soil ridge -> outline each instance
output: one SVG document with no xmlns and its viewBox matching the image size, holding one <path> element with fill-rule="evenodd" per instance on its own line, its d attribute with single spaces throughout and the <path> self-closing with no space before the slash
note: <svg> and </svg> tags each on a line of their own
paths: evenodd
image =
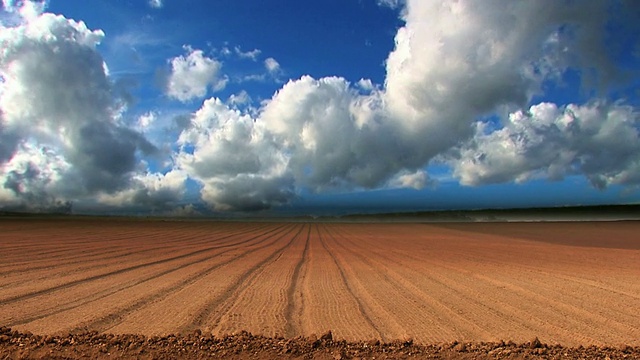
<svg viewBox="0 0 640 360">
<path fill-rule="evenodd" d="M 116 357 L 124 359 L 167 359 L 171 358 L 194 359 L 210 358 L 253 359 L 283 358 L 288 359 L 306 358 L 315 359 L 359 359 L 366 358 L 387 359 L 416 359 L 429 358 L 452 359 L 593 359 L 598 358 L 631 359 L 640 357 L 640 346 L 594 346 L 564 347 L 558 344 L 552 345 L 542 343 L 537 337 L 526 343 L 503 342 L 452 342 L 428 344 L 419 344 L 410 339 L 381 342 L 377 340 L 349 342 L 333 338 L 331 331 L 319 336 L 287 338 L 281 337 L 266 337 L 243 331 L 230 335 L 216 336 L 196 330 L 189 334 L 172 334 L 165 336 L 148 336 L 136 334 L 110 334 L 94 332 L 72 333 L 64 335 L 38 335 L 27 332 L 20 332 L 7 327 L 0 327 L 0 358 L 7 359 L 67 359 L 90 358 L 99 359 Z"/>
</svg>

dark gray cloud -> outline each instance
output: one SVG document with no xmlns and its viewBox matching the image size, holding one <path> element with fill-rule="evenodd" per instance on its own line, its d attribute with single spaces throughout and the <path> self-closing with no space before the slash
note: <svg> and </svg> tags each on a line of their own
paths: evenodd
<svg viewBox="0 0 640 360">
<path fill-rule="evenodd" d="M 23 171 L 13 170 L 9 171 L 4 178 L 4 188 L 13 192 L 18 199 L 18 201 L 3 209 L 8 210 L 19 211 L 42 212 L 70 213 L 72 206 L 70 201 L 57 199 L 54 195 L 47 192 L 44 186 L 48 180 L 40 171 L 36 165 L 28 163 Z"/>
<path fill-rule="evenodd" d="M 91 123 L 79 129 L 78 137 L 75 141 L 73 151 L 67 155 L 74 166 L 82 175 L 87 191 L 92 192 L 101 191 L 112 192 L 127 187 L 131 175 L 139 161 L 136 155 L 137 149 L 148 155 L 154 153 L 157 149 L 140 134 L 130 129 L 119 127 L 113 127 L 103 123 Z"/>
<path fill-rule="evenodd" d="M 150 155 L 156 151 L 155 147 L 140 134 L 121 123 L 120 114 L 128 100 L 121 97 L 122 90 L 110 80 L 106 66 L 96 47 L 104 35 L 99 31 L 90 31 L 84 24 L 50 14 L 43 14 L 36 17 L 23 19 L 23 23 L 15 27 L 2 29 L 0 35 L 0 73 L 4 79 L 0 96 L 0 126 L 2 175 L 5 179 L 5 188 L 12 191 L 17 200 L 33 202 L 35 198 L 53 198 L 63 201 L 119 191 L 130 186 L 132 177 L 137 170 L 140 154 Z M 34 164 L 34 156 L 43 160 L 55 158 L 58 162 L 40 161 Z"/>
<path fill-rule="evenodd" d="M 15 150 L 19 140 L 19 137 L 7 131 L 6 133 L 2 127 L 3 121 L 2 117 L 2 113 L 0 113 L 0 164 L 4 163 L 11 158 Z"/>
</svg>

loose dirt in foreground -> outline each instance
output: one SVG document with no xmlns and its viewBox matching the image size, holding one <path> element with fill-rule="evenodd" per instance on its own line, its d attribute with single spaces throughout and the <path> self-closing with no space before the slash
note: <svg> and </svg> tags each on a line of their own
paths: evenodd
<svg viewBox="0 0 640 360">
<path fill-rule="evenodd" d="M 330 360 L 353 359 L 558 359 L 640 359 L 640 347 L 592 347 L 567 348 L 543 344 L 536 338 L 525 344 L 515 344 L 511 342 L 475 343 L 456 342 L 428 345 L 419 345 L 410 340 L 382 343 L 378 341 L 350 342 L 334 340 L 330 331 L 321 336 L 299 337 L 292 339 L 261 337 L 245 332 L 220 338 L 197 331 L 187 336 L 146 337 L 141 335 L 121 335 L 89 333 L 60 336 L 43 336 L 21 333 L 5 328 L 0 328 L 0 359 L 7 359 L 181 359 L 325 359 Z"/>
</svg>

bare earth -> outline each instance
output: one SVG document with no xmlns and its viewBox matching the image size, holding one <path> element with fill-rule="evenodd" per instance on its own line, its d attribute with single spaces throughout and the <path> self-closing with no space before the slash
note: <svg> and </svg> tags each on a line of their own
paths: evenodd
<svg viewBox="0 0 640 360">
<path fill-rule="evenodd" d="M 110 356 L 142 358 L 231 356 L 237 358 L 310 357 L 331 359 L 357 357 L 396 358 L 417 357 L 462 358 L 585 357 L 638 358 L 640 349 L 640 222 L 546 223 L 389 224 L 375 223 L 290 223 L 60 219 L 0 219 L 0 327 L 0 358 Z"/>
</svg>

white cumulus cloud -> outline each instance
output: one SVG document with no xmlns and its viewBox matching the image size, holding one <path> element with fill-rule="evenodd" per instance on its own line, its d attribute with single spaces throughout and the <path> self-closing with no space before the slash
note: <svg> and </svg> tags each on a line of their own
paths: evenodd
<svg viewBox="0 0 640 360">
<path fill-rule="evenodd" d="M 185 102 L 189 101 L 193 99 L 205 97 L 210 87 L 214 92 L 222 90 L 226 85 L 228 78 L 219 75 L 222 63 L 214 59 L 204 56 L 203 51 L 196 49 L 191 49 L 187 47 L 188 54 L 179 56 L 170 60 L 171 70 L 167 83 L 167 95 L 180 101 Z"/>
<path fill-rule="evenodd" d="M 598 189 L 613 184 L 640 185 L 640 149 L 638 109 L 621 101 L 606 100 L 608 89 L 615 89 L 621 76 L 610 51 L 619 39 L 608 37 L 606 32 L 628 18 L 611 16 L 610 2 L 466 0 L 434 1 L 413 0 L 380 2 L 391 7 L 401 6 L 404 23 L 395 36 L 395 48 L 387 57 L 385 84 L 377 86 L 365 78 L 354 84 L 339 76 L 320 78 L 305 76 L 291 80 L 255 109 L 247 92 L 238 92 L 225 102 L 215 97 L 208 98 L 195 113 L 176 118 L 177 139 L 164 147 L 175 150 L 162 173 L 153 172 L 142 158 L 157 152 L 145 137 L 159 112 L 148 112 L 128 126 L 122 123 L 123 99 L 114 96 L 114 86 L 97 46 L 105 35 L 99 30 L 89 30 L 85 24 L 47 13 L 30 2 L 14 11 L 20 22 L 0 28 L 0 183 L 0 198 L 13 204 L 23 204 L 38 197 L 51 206 L 65 206 L 68 200 L 92 196 L 104 203 L 187 213 L 196 210 L 182 203 L 188 178 L 200 185 L 200 199 L 216 210 L 260 210 L 289 202 L 303 190 L 316 192 L 387 187 L 423 188 L 433 182 L 425 170 L 432 160 L 446 161 L 462 184 L 470 185 L 583 175 Z M 206 98 L 209 93 L 225 89 L 228 78 L 221 75 L 221 62 L 187 46 L 185 54 L 169 60 L 171 71 L 167 80 L 166 95 L 183 102 Z M 581 104 L 542 102 L 549 84 L 558 86 L 569 69 L 580 76 L 581 87 L 593 97 Z M 271 57 L 264 61 L 266 72 L 252 80 L 262 80 L 281 71 L 279 63 Z M 237 57 L 258 61 L 260 50 L 245 52 L 238 47 L 233 52 Z M 613 5 L 628 6 L 631 1 Z"/>
<path fill-rule="evenodd" d="M 194 154 L 181 153 L 181 163 L 186 172 L 203 184 L 203 199 L 219 207 L 234 209 L 268 206 L 288 201 L 300 187 L 319 192 L 335 189 L 363 189 L 389 186 L 419 188 L 433 183 L 424 169 L 434 158 L 442 159 L 447 154 L 458 154 L 449 163 L 464 184 L 527 179 L 529 172 L 551 162 L 547 169 L 549 177 L 556 177 L 577 168 L 595 184 L 629 183 L 640 151 L 629 144 L 614 153 L 626 156 L 617 167 L 604 164 L 597 148 L 605 145 L 589 138 L 590 132 L 577 133 L 575 143 L 585 147 L 578 154 L 565 134 L 527 130 L 525 134 L 536 133 L 540 144 L 548 143 L 559 159 L 540 158 L 537 165 L 493 150 L 505 141 L 503 137 L 517 136 L 508 121 L 498 133 L 486 134 L 478 130 L 478 120 L 490 114 L 522 114 L 535 95 L 542 95 L 546 82 L 559 82 L 564 72 L 570 68 L 598 74 L 595 83 L 614 78 L 603 35 L 607 19 L 607 4 L 603 2 L 575 3 L 546 0 L 531 2 L 475 1 L 469 0 L 434 2 L 408 0 L 402 13 L 406 24 L 397 31 L 395 48 L 386 61 L 387 74 L 383 88 L 377 88 L 369 81 L 363 80 L 354 85 L 340 77 L 314 78 L 306 76 L 288 82 L 252 116 L 232 111 L 219 100 L 209 99 L 194 117 L 210 119 L 206 126 L 194 126 L 182 134 L 181 143 L 195 145 Z M 626 130 L 632 135 L 634 109 L 595 99 L 590 104 L 601 104 L 590 120 L 617 134 Z M 475 167 L 467 164 L 468 157 L 480 153 L 486 153 Z M 589 104 L 567 106 L 575 113 L 592 108 Z M 534 158 L 538 148 L 531 146 L 527 158 Z M 625 144 L 637 142 L 633 134 Z M 615 110 L 616 121 L 608 112 Z M 563 110 L 563 105 L 549 104 Z"/>
<path fill-rule="evenodd" d="M 21 8 L 30 15 L 21 17 L 19 22 L 0 29 L 0 90 L 0 185 L 2 189 L 2 205 L 42 209 L 66 207 L 73 201 L 96 198 L 129 189 L 139 171 L 141 157 L 155 154 L 157 150 L 142 134 L 124 125 L 121 117 L 126 101 L 116 95 L 120 92 L 108 75 L 107 68 L 97 48 L 104 36 L 102 30 L 91 30 L 83 23 L 48 13 L 36 15 L 23 9 L 36 6 L 26 1 Z"/>
<path fill-rule="evenodd" d="M 191 121 L 192 125 L 181 133 L 178 142 L 181 146 L 181 150 L 176 157 L 177 165 L 202 186 L 201 195 L 203 200 L 211 205 L 217 210 L 259 210 L 268 208 L 272 205 L 288 201 L 292 195 L 291 180 L 287 175 L 286 160 L 278 145 L 268 135 L 260 124 L 256 124 L 251 116 L 230 108 L 218 98 L 212 98 L 205 101 L 201 109 L 196 112 Z"/>
<path fill-rule="evenodd" d="M 510 114 L 504 128 L 486 133 L 482 122 L 478 124 L 476 135 L 461 147 L 451 161 L 455 174 L 463 184 L 474 185 L 512 181 L 521 182 L 538 176 L 557 181 L 568 175 L 585 175 L 595 187 L 602 188 L 612 184 L 640 184 L 640 115 L 637 110 L 629 106 L 596 102 L 583 105 L 570 104 L 560 107 L 551 103 L 543 103 L 533 106 L 527 111 L 518 111 Z"/>
<path fill-rule="evenodd" d="M 117 208 L 122 207 L 160 214 L 171 212 L 176 209 L 182 209 L 182 202 L 186 189 L 185 183 L 187 176 L 183 171 L 177 170 L 172 170 L 166 173 L 138 173 L 133 176 L 129 186 L 117 192 L 108 194 L 106 193 L 99 194 L 98 199 L 102 204 L 109 205 Z"/>
</svg>

